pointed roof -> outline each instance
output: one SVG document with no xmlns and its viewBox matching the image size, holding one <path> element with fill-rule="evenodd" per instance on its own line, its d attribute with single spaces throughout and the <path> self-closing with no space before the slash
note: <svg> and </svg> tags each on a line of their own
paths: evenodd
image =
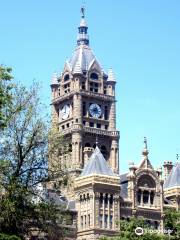
<svg viewBox="0 0 180 240">
<path fill-rule="evenodd" d="M 80 67 L 79 61 L 77 61 L 74 67 L 73 72 L 73 73 L 78 74 L 82 74 L 81 65 Z"/>
<path fill-rule="evenodd" d="M 102 71 L 102 67 L 101 66 L 97 60 L 92 50 L 89 46 L 89 37 L 87 32 L 88 28 L 85 17 L 85 9 L 83 6 L 81 9 L 81 19 L 80 24 L 78 28 L 78 35 L 77 42 L 77 46 L 73 54 L 73 55 L 68 62 L 68 63 L 70 70 L 74 72 L 77 68 L 76 64 L 78 61 L 79 67 L 79 72 L 80 74 L 80 69 L 82 73 L 88 71 L 95 62 L 99 71 Z"/>
<path fill-rule="evenodd" d="M 166 180 L 165 181 L 164 185 L 164 189 L 179 187 L 180 187 L 180 163 L 177 163 L 173 168 L 170 174 Z"/>
<path fill-rule="evenodd" d="M 115 75 L 112 69 L 109 69 L 108 73 L 108 77 L 107 81 L 117 82 L 116 81 Z"/>
<path fill-rule="evenodd" d="M 58 76 L 56 72 L 54 72 L 52 76 L 51 85 L 58 85 L 59 84 L 58 81 Z"/>
<path fill-rule="evenodd" d="M 101 66 L 97 60 L 92 50 L 89 46 L 85 45 L 80 45 L 80 46 L 76 48 L 73 54 L 73 55 L 69 61 L 69 64 L 74 71 L 74 69 L 77 62 L 78 62 L 80 66 L 82 72 L 87 72 L 92 65 L 92 63 L 96 62 L 98 67 L 100 71 L 102 71 L 102 67 Z"/>
<path fill-rule="evenodd" d="M 96 174 L 112 176 L 116 176 L 108 165 L 101 152 L 97 145 L 94 151 L 89 160 L 85 166 L 81 174 L 81 176 L 86 176 Z"/>
</svg>

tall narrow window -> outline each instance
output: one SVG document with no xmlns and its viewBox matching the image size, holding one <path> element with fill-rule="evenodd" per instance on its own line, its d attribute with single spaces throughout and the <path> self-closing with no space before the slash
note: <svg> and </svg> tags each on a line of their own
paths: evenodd
<svg viewBox="0 0 180 240">
<path fill-rule="evenodd" d="M 89 227 L 91 223 L 90 220 L 90 214 L 88 214 L 88 225 Z"/>
<path fill-rule="evenodd" d="M 86 116 L 86 102 L 83 102 L 83 116 Z"/>
<path fill-rule="evenodd" d="M 85 82 L 82 82 L 82 89 L 85 90 Z"/>
<path fill-rule="evenodd" d="M 84 221 L 84 226 L 86 229 L 86 223 L 87 225 L 86 220 L 86 216 L 85 214 L 84 219 L 85 223 Z"/>
<path fill-rule="evenodd" d="M 113 220 L 113 216 L 111 214 L 110 216 L 110 229 L 112 229 Z"/>
<path fill-rule="evenodd" d="M 83 228 L 83 216 L 81 216 L 81 228 Z"/>
<path fill-rule="evenodd" d="M 108 219 L 108 215 L 106 213 L 104 216 L 104 227 L 107 228 Z"/>
<path fill-rule="evenodd" d="M 108 120 L 108 106 L 105 106 L 104 113 L 104 119 L 107 120 Z"/>
<path fill-rule="evenodd" d="M 101 229 L 102 227 L 103 215 L 101 213 L 99 216 L 99 225 Z"/>
</svg>

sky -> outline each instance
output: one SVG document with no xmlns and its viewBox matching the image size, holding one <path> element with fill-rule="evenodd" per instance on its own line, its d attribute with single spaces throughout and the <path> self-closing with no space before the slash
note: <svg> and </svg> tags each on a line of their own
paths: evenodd
<svg viewBox="0 0 180 240">
<path fill-rule="evenodd" d="M 128 162 L 133 161 L 138 165 L 142 158 L 141 154 L 143 147 L 143 137 L 147 137 L 149 153 L 149 158 L 155 168 L 161 166 L 166 159 L 176 162 L 176 154 L 180 152 L 180 25 L 180 0 L 153 0 L 149 1 L 141 0 L 88 0 L 84 1 L 78 0 L 18 0 L 14 1 L 6 0 L 0 0 L 1 13 L 0 18 L 0 63 L 12 67 L 15 80 L 20 82 L 27 86 L 31 85 L 34 80 L 42 83 L 41 100 L 50 107 L 50 86 L 51 77 L 54 71 L 60 73 L 63 69 L 65 60 L 71 57 L 76 46 L 77 30 L 80 20 L 80 9 L 83 3 L 86 8 L 86 16 L 90 41 L 90 46 L 106 72 L 110 67 L 114 70 L 117 81 L 116 95 L 117 103 L 117 127 L 120 132 L 120 173 L 128 171 Z"/>
</svg>

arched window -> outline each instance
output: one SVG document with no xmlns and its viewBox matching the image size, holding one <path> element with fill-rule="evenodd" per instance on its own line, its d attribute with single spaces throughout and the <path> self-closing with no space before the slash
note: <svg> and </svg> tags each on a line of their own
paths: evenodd
<svg viewBox="0 0 180 240">
<path fill-rule="evenodd" d="M 93 73 L 90 74 L 90 79 L 94 80 L 98 80 L 98 74 L 93 72 Z"/>
<path fill-rule="evenodd" d="M 91 147 L 91 144 L 90 143 L 86 143 L 85 146 L 86 147 Z"/>
<path fill-rule="evenodd" d="M 70 78 L 69 74 L 66 74 L 64 78 L 64 81 L 68 81 Z"/>
<path fill-rule="evenodd" d="M 154 180 L 151 176 L 147 175 L 144 175 L 140 177 L 137 184 L 139 188 L 140 187 L 155 188 L 156 186 L 156 184 Z"/>
</svg>

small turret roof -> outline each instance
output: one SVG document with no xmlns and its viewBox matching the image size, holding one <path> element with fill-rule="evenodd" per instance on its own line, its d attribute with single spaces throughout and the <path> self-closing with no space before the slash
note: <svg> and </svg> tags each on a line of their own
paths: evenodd
<svg viewBox="0 0 180 240">
<path fill-rule="evenodd" d="M 115 175 L 111 169 L 108 165 L 101 152 L 97 145 L 94 151 L 89 160 L 85 166 L 81 174 L 81 176 L 86 176 L 94 174 L 107 175 L 111 176 L 115 176 Z"/>
<path fill-rule="evenodd" d="M 173 168 L 170 174 L 166 180 L 165 179 L 164 188 L 165 189 L 176 187 L 180 187 L 180 163 L 177 163 Z"/>
</svg>

